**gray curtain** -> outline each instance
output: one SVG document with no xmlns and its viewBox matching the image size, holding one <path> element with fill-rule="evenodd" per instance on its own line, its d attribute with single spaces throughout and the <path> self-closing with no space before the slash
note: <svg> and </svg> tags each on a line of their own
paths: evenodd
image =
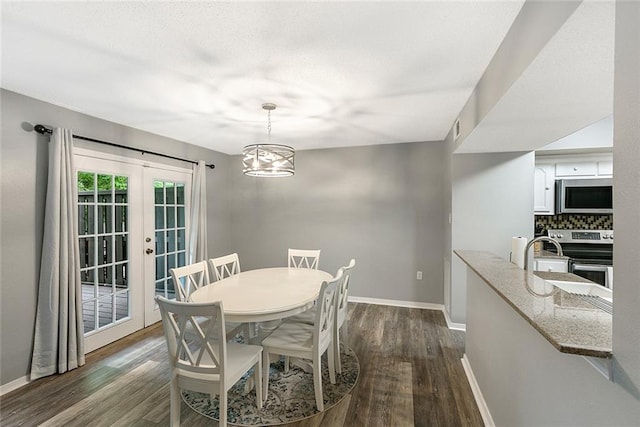
<svg viewBox="0 0 640 427">
<path fill-rule="evenodd" d="M 80 263 L 78 241 L 76 176 L 73 164 L 73 136 L 70 130 L 57 128 L 53 130 L 49 146 L 49 162 L 44 231 L 39 282 L 39 288 L 34 341 L 30 376 L 32 380 L 56 373 L 62 373 L 85 364 L 81 298 Z"/>
<path fill-rule="evenodd" d="M 207 240 L 206 179 L 206 163 L 201 160 L 193 168 L 191 192 L 191 206 L 188 261 L 189 264 L 209 259 L 208 258 Z"/>
</svg>

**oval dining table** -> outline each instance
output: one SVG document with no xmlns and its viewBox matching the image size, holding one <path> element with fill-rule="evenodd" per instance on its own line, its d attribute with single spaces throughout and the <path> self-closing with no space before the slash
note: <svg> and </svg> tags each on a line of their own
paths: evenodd
<svg viewBox="0 0 640 427">
<path fill-rule="evenodd" d="M 278 267 L 244 271 L 202 287 L 192 293 L 190 297 L 191 301 L 201 303 L 205 302 L 222 301 L 225 320 L 229 322 L 257 323 L 278 320 L 300 313 L 312 307 L 319 294 L 322 282 L 330 280 L 333 276 L 329 273 L 314 269 Z"/>
<path fill-rule="evenodd" d="M 321 270 L 300 268 L 277 267 L 244 271 L 202 287 L 191 294 L 190 300 L 197 303 L 221 301 L 226 322 L 260 324 L 258 336 L 253 336 L 255 330 L 251 327 L 249 342 L 259 344 L 262 338 L 267 335 L 278 326 L 280 320 L 300 313 L 312 307 L 318 296 L 322 283 L 333 278 L 331 274 Z M 311 372 L 309 365 L 299 360 L 291 361 L 306 371 Z M 245 386 L 245 394 L 253 387 L 253 383 L 250 379 Z"/>
</svg>

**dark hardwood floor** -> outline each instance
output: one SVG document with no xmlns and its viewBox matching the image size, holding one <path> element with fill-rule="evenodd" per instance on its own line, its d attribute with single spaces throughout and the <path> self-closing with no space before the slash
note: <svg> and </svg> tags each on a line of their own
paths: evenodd
<svg viewBox="0 0 640 427">
<path fill-rule="evenodd" d="M 350 304 L 350 343 L 359 358 L 361 370 L 359 379 L 351 394 L 337 405 L 313 418 L 290 424 L 286 427 L 338 426 L 483 426 L 482 420 L 460 361 L 464 351 L 464 333 L 448 330 L 443 314 L 439 311 L 359 304 Z M 168 367 L 164 337 L 159 323 L 87 355 L 87 365 L 68 373 L 35 381 L 2 397 L 0 426 L 165 426 L 169 424 Z M 194 412 L 183 403 L 181 417 L 183 426 L 211 426 L 217 423 Z"/>
</svg>

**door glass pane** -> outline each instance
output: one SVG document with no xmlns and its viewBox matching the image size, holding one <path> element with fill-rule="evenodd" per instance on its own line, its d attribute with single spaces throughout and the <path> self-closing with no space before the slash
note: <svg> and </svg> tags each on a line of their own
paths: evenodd
<svg viewBox="0 0 640 427">
<path fill-rule="evenodd" d="M 185 234 L 185 230 L 183 229 L 178 229 L 177 232 L 177 250 L 184 250 L 186 246 Z"/>
<path fill-rule="evenodd" d="M 106 236 L 98 236 L 98 264 L 107 264 L 111 263 L 113 259 L 112 254 L 112 240 L 113 236 L 110 235 Z"/>
<path fill-rule="evenodd" d="M 127 239 L 127 235 L 124 234 L 120 235 L 115 235 L 115 262 L 119 262 L 124 261 L 128 259 L 127 248 L 128 248 Z"/>
<path fill-rule="evenodd" d="M 158 229 L 163 229 L 164 227 L 164 209 L 165 208 L 156 206 L 155 209 L 155 228 Z"/>
<path fill-rule="evenodd" d="M 184 200 L 185 192 L 185 188 L 184 183 L 176 183 L 176 204 L 180 205 L 184 205 L 185 203 L 185 198 Z"/>
<path fill-rule="evenodd" d="M 183 206 L 178 206 L 177 209 L 177 226 L 180 227 L 185 227 L 185 210 Z"/>
<path fill-rule="evenodd" d="M 115 296 L 115 302 L 116 306 L 115 311 L 115 320 L 118 321 L 126 318 L 128 314 L 129 310 L 129 290 L 124 290 L 126 291 L 118 292 Z"/>
<path fill-rule="evenodd" d="M 89 204 L 78 204 L 78 222 L 79 224 L 78 231 L 80 235 L 87 235 L 94 234 L 95 219 L 94 218 L 94 206 Z"/>
<path fill-rule="evenodd" d="M 124 176 L 117 176 L 86 171 L 79 171 L 77 177 L 78 199 L 78 223 L 80 236 L 79 240 L 84 332 L 86 334 L 108 327 L 118 320 L 130 317 L 128 271 L 129 252 L 128 213 L 128 178 Z"/>
<path fill-rule="evenodd" d="M 93 331 L 97 329 L 96 307 L 97 299 L 93 298 L 85 300 L 83 295 L 83 301 L 84 301 L 82 305 L 83 309 L 83 315 L 84 333 L 86 334 Z"/>
<path fill-rule="evenodd" d="M 175 228 L 176 224 L 175 219 L 175 207 L 171 206 L 170 206 L 166 208 L 166 228 Z"/>
<path fill-rule="evenodd" d="M 95 248 L 96 246 L 95 241 L 95 237 L 79 237 L 80 263 L 80 267 L 85 268 L 90 267 L 95 265 Z"/>
<path fill-rule="evenodd" d="M 155 261 L 156 269 L 156 280 L 158 280 L 166 278 L 165 261 L 165 257 L 166 256 L 162 255 L 156 257 L 156 263 Z"/>
<path fill-rule="evenodd" d="M 167 252 L 167 253 L 171 253 L 175 251 L 176 250 L 175 245 L 175 232 L 176 231 L 172 230 L 166 232 Z"/>
<path fill-rule="evenodd" d="M 157 231 L 155 232 L 156 242 L 156 249 L 155 251 L 157 255 L 160 255 L 165 253 L 165 241 L 164 237 L 165 233 L 162 231 Z"/>
<path fill-rule="evenodd" d="M 127 217 L 127 208 L 126 204 L 121 206 L 115 206 L 115 232 L 124 232 L 128 231 Z"/>
<path fill-rule="evenodd" d="M 98 208 L 98 233 L 111 233 L 113 229 L 112 226 L 112 213 L 113 205 L 99 205 Z"/>
<path fill-rule="evenodd" d="M 115 176 L 114 179 L 115 195 L 116 203 L 127 203 L 128 177 L 124 176 Z"/>
<path fill-rule="evenodd" d="M 154 196 L 155 204 L 160 204 L 161 206 L 164 202 L 164 186 L 162 181 L 155 181 L 154 184 Z"/>
<path fill-rule="evenodd" d="M 115 322 L 113 310 L 113 301 L 114 295 L 105 291 L 105 295 L 100 296 L 98 300 L 98 328 L 102 328 L 111 324 Z"/>
<path fill-rule="evenodd" d="M 97 176 L 98 192 L 97 196 L 100 203 L 112 203 L 112 185 L 113 175 L 105 175 L 99 174 Z"/>
<path fill-rule="evenodd" d="M 175 184 L 171 182 L 165 182 L 166 198 L 166 203 L 167 205 L 171 205 L 175 204 Z"/>
<path fill-rule="evenodd" d="M 125 263 L 121 264 L 115 266 L 115 282 L 116 288 L 120 290 L 128 288 L 127 278 L 128 277 L 127 273 L 128 265 L 129 264 Z"/>
<path fill-rule="evenodd" d="M 156 255 L 155 259 L 156 285 L 156 294 L 175 299 L 175 293 L 169 269 L 185 265 L 186 261 L 185 251 L 186 247 L 186 209 L 185 182 L 154 180 L 155 199 L 155 239 Z"/>
</svg>

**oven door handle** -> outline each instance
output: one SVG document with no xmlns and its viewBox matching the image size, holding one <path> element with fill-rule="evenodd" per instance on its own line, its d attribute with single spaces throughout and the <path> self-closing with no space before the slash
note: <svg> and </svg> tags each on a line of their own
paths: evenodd
<svg viewBox="0 0 640 427">
<path fill-rule="evenodd" d="M 592 265 L 574 264 L 573 266 L 573 270 L 587 271 L 596 272 L 607 272 L 607 266 L 596 266 Z"/>
</svg>

